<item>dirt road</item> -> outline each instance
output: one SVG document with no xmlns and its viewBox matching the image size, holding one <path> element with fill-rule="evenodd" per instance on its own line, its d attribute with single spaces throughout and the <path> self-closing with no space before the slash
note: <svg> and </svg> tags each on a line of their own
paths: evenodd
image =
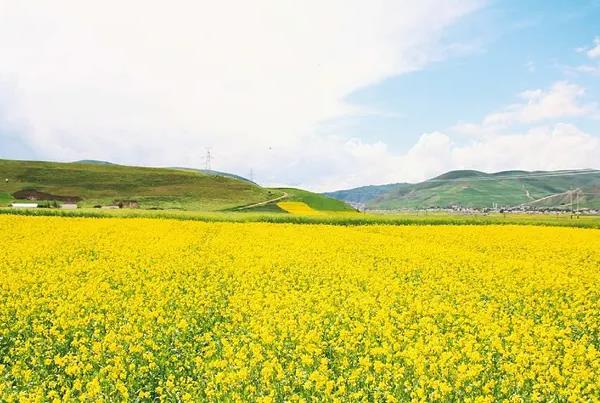
<svg viewBox="0 0 600 403">
<path fill-rule="evenodd" d="M 288 195 L 285 191 L 283 195 L 276 198 L 261 202 L 241 207 L 237 208 L 237 210 L 242 210 L 260 206 L 279 201 L 288 197 Z"/>
</svg>

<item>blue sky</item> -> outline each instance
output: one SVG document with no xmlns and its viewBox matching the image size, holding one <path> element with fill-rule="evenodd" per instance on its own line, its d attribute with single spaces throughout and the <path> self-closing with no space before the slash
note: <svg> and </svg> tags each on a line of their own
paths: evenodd
<svg viewBox="0 0 600 403">
<path fill-rule="evenodd" d="M 372 184 L 423 180 L 453 169 L 477 169 L 489 172 L 510 169 L 543 170 L 600 167 L 600 1 L 391 0 L 305 0 L 264 0 L 259 2 L 180 0 L 167 3 L 140 0 L 89 2 L 62 0 L 38 4 L 0 0 L 0 158 L 63 160 L 95 159 L 134 165 L 203 167 L 206 148 L 211 147 L 213 169 L 252 176 L 263 185 L 288 185 L 323 191 Z"/>
<path fill-rule="evenodd" d="M 449 29 L 443 39 L 447 45 L 462 48 L 457 55 L 431 64 L 420 70 L 388 78 L 374 85 L 359 89 L 346 97 L 349 103 L 381 111 L 380 115 L 374 114 L 325 123 L 324 130 L 342 127 L 345 133 L 365 139 L 385 141 L 393 150 L 401 151 L 410 148 L 422 133 L 446 129 L 461 121 L 476 121 L 486 114 L 514 102 L 516 94 L 531 88 L 548 88 L 554 81 L 564 80 L 581 85 L 586 89 L 586 98 L 598 102 L 600 98 L 600 76 L 574 73 L 569 67 L 586 63 L 586 55 L 575 50 L 590 45 L 592 39 L 600 34 L 600 1 L 495 1 L 466 17 L 458 24 Z M 600 133 L 600 119 L 571 119 L 587 132 Z"/>
</svg>

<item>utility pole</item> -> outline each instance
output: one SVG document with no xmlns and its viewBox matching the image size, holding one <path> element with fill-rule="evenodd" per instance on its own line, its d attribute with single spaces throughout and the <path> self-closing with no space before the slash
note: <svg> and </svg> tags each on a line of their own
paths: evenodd
<svg viewBox="0 0 600 403">
<path fill-rule="evenodd" d="M 250 171 L 250 175 L 249 173 L 250 178 L 249 178 L 252 183 L 254 181 L 254 177 L 253 170 L 251 167 Z"/>
<path fill-rule="evenodd" d="M 210 147 L 207 147 L 206 150 L 205 165 L 205 169 L 207 170 L 211 170 L 211 152 Z"/>
<path fill-rule="evenodd" d="M 574 212 L 573 199 L 573 189 L 570 189 L 569 193 L 570 205 L 571 214 L 570 215 L 572 219 L 573 217 Z"/>
</svg>

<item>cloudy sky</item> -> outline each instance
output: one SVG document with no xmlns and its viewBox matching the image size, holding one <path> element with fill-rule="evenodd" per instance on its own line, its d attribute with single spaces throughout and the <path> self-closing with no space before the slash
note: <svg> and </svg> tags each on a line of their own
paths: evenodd
<svg viewBox="0 0 600 403">
<path fill-rule="evenodd" d="M 212 168 L 249 176 L 262 184 L 299 186 L 321 191 L 371 184 L 422 180 L 449 170 L 466 168 L 483 170 L 600 168 L 600 1 L 573 0 L 528 2 L 508 0 L 454 0 L 448 1 L 350 0 L 160 1 L 0 0 L 0 158 L 57 160 L 97 159 L 136 165 L 204 167 L 207 146 L 212 150 Z"/>
</svg>

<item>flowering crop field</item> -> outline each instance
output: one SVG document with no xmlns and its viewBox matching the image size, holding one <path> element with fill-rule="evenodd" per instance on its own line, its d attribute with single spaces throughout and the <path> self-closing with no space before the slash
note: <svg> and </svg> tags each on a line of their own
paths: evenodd
<svg viewBox="0 0 600 403">
<path fill-rule="evenodd" d="M 552 401 L 598 401 L 600 394 L 600 231 L 592 229 L 514 226 L 341 226 L 253 223 L 213 223 L 152 219 L 30 217 L 1 215 L 0 226 L 0 400 L 142 400 L 361 401 L 453 400 L 462 401 L 531 400 Z"/>
<path fill-rule="evenodd" d="M 322 214 L 322 213 L 312 208 L 303 202 L 285 201 L 283 202 L 277 202 L 277 206 L 289 213 L 293 214 L 308 215 L 318 215 Z"/>
</svg>

